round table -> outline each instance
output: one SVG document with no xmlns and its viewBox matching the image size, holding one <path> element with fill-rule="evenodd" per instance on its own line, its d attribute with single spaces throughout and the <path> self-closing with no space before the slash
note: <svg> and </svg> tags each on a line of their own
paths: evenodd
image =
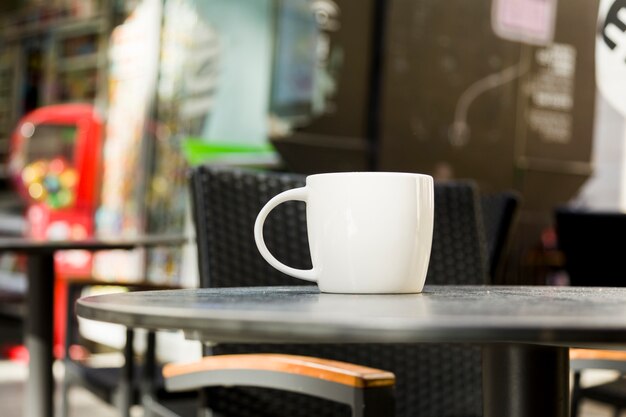
<svg viewBox="0 0 626 417">
<path fill-rule="evenodd" d="M 189 239 L 182 235 L 140 235 L 135 237 L 121 238 L 95 238 L 80 240 L 49 240 L 15 237 L 0 238 L 0 252 L 15 252 L 27 255 L 27 275 L 28 279 L 26 328 L 25 333 L 25 344 L 29 353 L 29 376 L 26 384 L 25 403 L 25 415 L 29 417 L 52 417 L 54 413 L 53 398 L 54 381 L 52 372 L 53 356 L 53 313 L 54 291 L 54 255 L 57 251 L 68 250 L 84 250 L 92 252 L 107 250 L 129 250 L 148 247 L 184 245 Z"/>
<path fill-rule="evenodd" d="M 188 337 L 206 342 L 399 343 L 475 343 L 483 346 L 484 408 L 485 416 L 566 416 L 568 408 L 568 346 L 626 346 L 626 288 L 593 288 L 530 286 L 426 286 L 422 294 L 382 295 L 326 294 L 313 287 L 295 286 L 152 291 L 88 297 L 78 300 L 77 313 L 80 317 L 151 329 L 182 329 Z"/>
</svg>

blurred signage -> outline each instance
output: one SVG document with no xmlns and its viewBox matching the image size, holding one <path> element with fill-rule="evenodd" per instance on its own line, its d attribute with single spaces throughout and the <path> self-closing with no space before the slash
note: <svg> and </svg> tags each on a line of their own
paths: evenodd
<svg viewBox="0 0 626 417">
<path fill-rule="evenodd" d="M 493 0 L 492 7 L 492 26 L 495 33 L 502 38 L 506 39 L 530 44 L 545 45 L 553 40 L 554 34 L 557 0 Z"/>
<path fill-rule="evenodd" d="M 602 0 L 599 7 L 599 29 L 596 39 L 596 79 L 599 91 L 612 106 L 622 115 L 626 117 L 626 0 Z"/>
</svg>

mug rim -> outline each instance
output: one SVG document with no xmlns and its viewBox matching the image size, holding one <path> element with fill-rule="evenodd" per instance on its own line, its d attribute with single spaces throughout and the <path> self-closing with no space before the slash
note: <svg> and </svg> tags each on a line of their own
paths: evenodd
<svg viewBox="0 0 626 417">
<path fill-rule="evenodd" d="M 396 177 L 426 178 L 432 180 L 432 176 L 427 174 L 393 171 L 349 171 L 347 172 L 332 172 L 313 174 L 306 177 L 307 179 L 311 178 L 311 179 L 315 178 L 333 176 L 341 176 L 345 177 L 350 176 L 354 176 L 356 177 L 363 176 Z"/>
</svg>

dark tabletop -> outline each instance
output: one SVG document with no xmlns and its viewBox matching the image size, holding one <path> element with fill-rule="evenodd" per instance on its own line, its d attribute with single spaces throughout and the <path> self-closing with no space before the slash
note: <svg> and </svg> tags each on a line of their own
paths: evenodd
<svg viewBox="0 0 626 417">
<path fill-rule="evenodd" d="M 141 235 L 134 237 L 106 238 L 92 238 L 81 240 L 56 240 L 13 237 L 0 237 L 0 252 L 9 251 L 15 252 L 42 253 L 47 253 L 59 250 L 70 250 L 79 249 L 92 251 L 118 249 L 131 249 L 141 247 L 148 247 L 172 245 L 181 245 L 187 242 L 188 238 L 179 234 L 169 235 L 166 234 L 162 235 Z"/>
<path fill-rule="evenodd" d="M 77 314 L 82 317 L 143 328 L 184 330 L 188 337 L 210 342 L 471 342 L 477 343 L 494 342 L 532 343 L 563 345 L 626 345 L 626 288 L 519 286 L 427 286 L 421 294 L 399 295 L 360 295 L 319 293 L 317 287 L 269 287 L 154 291 L 104 295 L 82 298 L 77 302 Z"/>
</svg>

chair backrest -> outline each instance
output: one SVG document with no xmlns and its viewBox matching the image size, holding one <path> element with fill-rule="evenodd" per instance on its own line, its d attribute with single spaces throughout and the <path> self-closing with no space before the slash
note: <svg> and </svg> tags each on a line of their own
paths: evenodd
<svg viewBox="0 0 626 417">
<path fill-rule="evenodd" d="M 304 186 L 305 176 L 294 174 L 210 166 L 199 166 L 192 170 L 190 180 L 193 216 L 195 224 L 201 287 L 261 286 L 311 284 L 286 275 L 271 267 L 261 256 L 254 241 L 253 228 L 256 216 L 265 203 L 277 194 L 288 189 Z M 312 268 L 307 235 L 305 206 L 303 202 L 290 201 L 279 206 L 272 211 L 265 224 L 264 238 L 269 250 L 279 260 L 293 267 L 307 269 Z"/>
<path fill-rule="evenodd" d="M 285 276 L 272 268 L 259 256 L 253 237 L 253 225 L 257 214 L 266 201 L 281 191 L 304 185 L 305 176 L 225 167 L 198 166 L 194 168 L 190 178 L 199 255 L 202 285 L 211 287 L 273 285 L 297 285 L 305 282 Z M 213 353 L 278 352 L 314 356 L 357 363 L 392 371 L 396 374 L 396 415 L 428 417 L 453 416 L 482 416 L 481 357 L 480 349 L 463 345 L 385 345 L 381 344 L 257 345 L 222 344 L 213 348 Z M 487 282 L 486 249 L 477 189 L 471 181 L 435 184 L 435 222 L 433 244 L 426 284 L 482 284 Z M 275 209 L 266 223 L 266 244 L 279 260 L 301 268 L 310 268 L 304 203 L 290 202 Z M 240 404 L 261 401 L 268 415 L 337 415 L 333 404 L 326 404 L 282 393 L 278 396 L 252 389 L 238 390 L 220 389 L 212 395 L 211 405 L 225 415 L 247 416 Z M 255 409 L 248 415 L 264 415 Z"/>
<path fill-rule="evenodd" d="M 521 195 L 514 191 L 508 191 L 497 192 L 486 194 L 482 194 L 480 198 L 482 215 L 487 243 L 487 249 L 489 272 L 492 281 L 496 280 L 496 275 L 505 255 L 505 250 L 508 244 L 521 200 Z"/>
<path fill-rule="evenodd" d="M 566 207 L 558 207 L 554 211 L 558 248 L 562 251 L 565 261 L 565 269 L 568 273 L 571 285 L 582 286 L 626 286 L 626 267 L 623 262 L 624 251 L 623 246 L 618 242 L 620 237 L 626 235 L 626 213 L 610 212 L 598 212 Z"/>
<path fill-rule="evenodd" d="M 435 183 L 435 212 L 432 248 L 427 276 L 425 284 L 438 285 L 461 285 L 484 284 L 488 283 L 487 264 L 487 248 L 477 187 L 474 182 L 467 180 L 461 181 L 449 181 Z"/>
<path fill-rule="evenodd" d="M 626 286 L 626 268 L 623 262 L 623 246 L 618 239 L 626 233 L 626 213 L 590 211 L 574 207 L 560 206 L 553 210 L 555 231 L 557 239 L 557 247 L 563 254 L 565 270 L 569 276 L 569 284 L 574 286 L 615 287 Z M 571 393 L 571 416 L 581 416 L 579 404 L 586 398 L 594 399 L 615 408 L 617 414 L 624 401 L 624 388 L 619 379 L 602 384 L 585 387 L 581 386 L 581 372 L 587 369 L 606 369 L 623 373 L 626 369 L 625 352 L 597 349 L 570 349 L 570 368 L 574 375 Z"/>
</svg>

